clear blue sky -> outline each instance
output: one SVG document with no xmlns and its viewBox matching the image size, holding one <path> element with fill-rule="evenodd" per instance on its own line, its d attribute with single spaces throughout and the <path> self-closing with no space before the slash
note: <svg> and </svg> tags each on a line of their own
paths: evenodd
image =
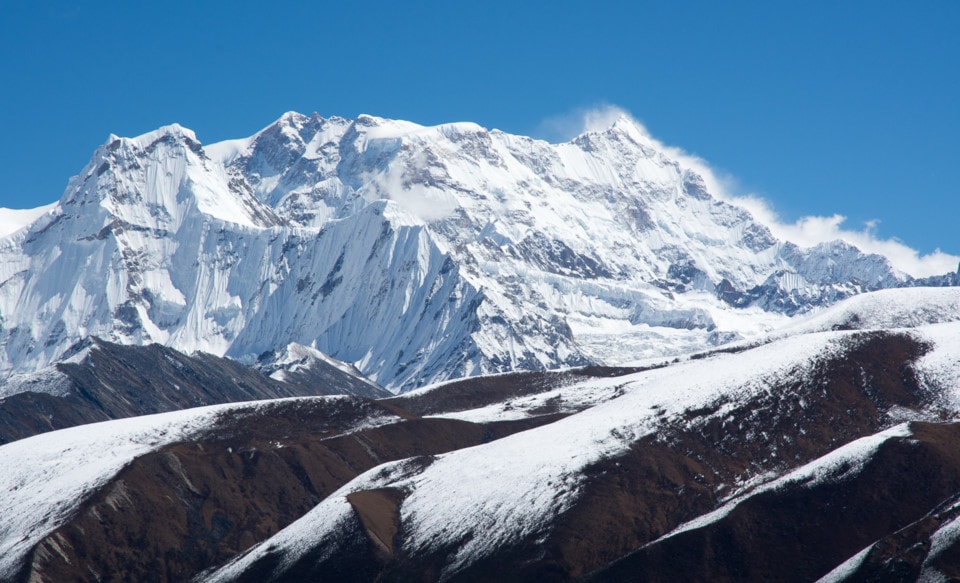
<svg viewBox="0 0 960 583">
<path fill-rule="evenodd" d="M 866 221 L 877 220 L 877 236 L 896 237 L 918 250 L 960 253 L 960 228 L 960 1 L 911 2 L 639 2 L 361 2 L 133 1 L 89 2 L 8 0 L 0 12 L 0 207 L 25 208 L 53 202 L 109 133 L 132 136 L 175 121 L 195 130 L 203 143 L 250 135 L 289 110 L 351 117 L 363 112 L 427 124 L 467 120 L 504 131 L 549 137 L 544 120 L 606 103 L 623 107 L 643 122 L 660 141 L 693 152 L 738 180 L 741 189 L 763 195 L 787 222 L 808 215 L 846 214 L 848 228 L 862 229 Z"/>
</svg>

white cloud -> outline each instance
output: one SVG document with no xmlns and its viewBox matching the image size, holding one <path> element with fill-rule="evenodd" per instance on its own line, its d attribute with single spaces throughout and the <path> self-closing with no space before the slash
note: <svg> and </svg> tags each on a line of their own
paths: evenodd
<svg viewBox="0 0 960 583">
<path fill-rule="evenodd" d="M 774 235 L 802 246 L 811 246 L 822 242 L 840 239 L 852 244 L 865 252 L 885 255 L 895 267 L 916 277 L 935 275 L 956 271 L 960 261 L 960 257 L 945 253 L 938 249 L 931 253 L 924 255 L 895 238 L 883 239 L 876 236 L 875 231 L 876 221 L 869 221 L 862 230 L 857 230 L 845 228 L 846 217 L 836 214 L 828 217 L 818 216 L 803 217 L 792 224 L 775 221 L 769 224 Z"/>
<path fill-rule="evenodd" d="M 621 117 L 626 116 L 634 119 L 625 109 L 610 104 L 602 103 L 591 107 L 578 108 L 566 113 L 550 117 L 541 121 L 534 132 L 535 136 L 554 143 L 568 141 L 587 131 L 602 131 L 609 128 Z M 634 120 L 641 128 L 643 126 Z"/>
<path fill-rule="evenodd" d="M 643 127 L 641 123 L 623 109 L 612 105 L 604 105 L 599 107 L 588 109 L 583 112 L 581 133 L 588 131 L 596 132 L 605 130 L 609 128 L 622 117 L 628 117 L 635 122 L 638 126 Z"/>
<path fill-rule="evenodd" d="M 566 114 L 548 118 L 539 124 L 538 135 L 553 141 L 567 141 L 586 131 L 603 131 L 623 116 L 629 117 L 654 145 L 685 166 L 701 175 L 710 191 L 722 200 L 743 207 L 762 223 L 768 226 L 773 234 L 779 239 L 792 242 L 802 247 L 810 247 L 825 242 L 843 240 L 868 253 L 874 253 L 886 256 L 894 267 L 915 277 L 937 275 L 957 271 L 960 257 L 937 250 L 924 255 L 895 238 L 883 239 L 875 235 L 879 219 L 867 221 L 861 230 L 845 228 L 846 217 L 836 214 L 829 216 L 805 216 L 792 223 L 784 222 L 768 201 L 754 194 L 744 193 L 733 176 L 714 170 L 706 161 L 679 148 L 665 145 L 653 138 L 641 123 L 622 107 L 602 102 L 594 107 L 577 109 Z"/>
<path fill-rule="evenodd" d="M 805 216 L 792 223 L 782 221 L 769 202 L 755 195 L 730 195 L 728 190 L 715 191 L 726 201 L 746 209 L 761 222 L 770 228 L 775 237 L 792 242 L 802 247 L 809 247 L 829 241 L 843 240 L 868 253 L 874 253 L 886 256 L 894 267 L 917 278 L 957 271 L 960 257 L 945 253 L 938 249 L 925 256 L 896 238 L 884 239 L 876 236 L 877 219 L 867 221 L 861 230 L 845 228 L 846 217 L 839 214 L 828 216 Z"/>
</svg>

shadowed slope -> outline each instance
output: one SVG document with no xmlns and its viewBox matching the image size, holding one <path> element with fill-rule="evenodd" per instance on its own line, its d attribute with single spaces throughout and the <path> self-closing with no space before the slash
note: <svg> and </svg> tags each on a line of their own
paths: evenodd
<svg viewBox="0 0 960 583">
<path fill-rule="evenodd" d="M 375 398 L 391 394 L 369 381 L 329 365 L 325 367 L 323 375 L 314 373 L 315 383 L 302 382 L 289 383 L 273 379 L 235 361 L 202 353 L 189 356 L 161 345 L 124 346 L 93 338 L 77 347 L 77 351 L 88 350 L 80 361 L 56 364 L 57 374 L 48 375 L 40 383 L 57 383 L 56 395 L 38 392 L 42 387 L 0 399 L 0 444 L 48 431 L 94 422 L 178 410 L 206 405 L 276 398 L 352 393 Z"/>
</svg>

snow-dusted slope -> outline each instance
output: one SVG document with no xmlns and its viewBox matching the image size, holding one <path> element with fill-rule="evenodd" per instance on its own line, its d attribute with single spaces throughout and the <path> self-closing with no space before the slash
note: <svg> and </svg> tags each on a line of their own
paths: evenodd
<svg viewBox="0 0 960 583">
<path fill-rule="evenodd" d="M 427 419 L 403 410 L 404 402 L 426 411 L 456 385 L 438 385 L 378 405 L 349 398 L 235 405 L 66 430 L 0 447 L 0 458 L 18 469 L 9 476 L 0 501 L 7 514 L 26 517 L 0 532 L 0 541 L 13 557 L 0 565 L 11 570 L 42 538 L 48 547 L 60 540 L 51 532 L 71 519 L 71 513 L 129 462 L 172 442 L 189 442 L 205 431 L 213 435 L 230 418 L 249 417 L 261 433 L 257 447 L 223 457 L 213 445 L 190 448 L 193 474 L 180 473 L 184 484 L 218 475 L 211 466 L 267 471 L 264 451 L 278 452 L 296 468 L 310 468 L 309 457 L 334 446 L 315 430 L 293 439 L 291 430 L 306 417 L 295 412 L 274 436 L 265 410 L 303 403 L 345 405 L 380 415 L 354 417 L 384 432 L 346 435 L 337 456 L 353 451 L 376 457 L 402 441 L 404 454 L 380 459 L 369 471 L 334 484 L 311 512 L 218 571 L 203 574 L 211 580 L 300 580 L 313 569 L 328 573 L 358 560 L 373 570 L 350 574 L 353 580 L 400 579 L 405 568 L 440 579 L 495 578 L 496 570 L 534 564 L 572 577 L 654 547 L 668 548 L 694 537 L 683 549 L 708 552 L 711 547 L 695 538 L 727 523 L 750 552 L 764 553 L 764 538 L 750 537 L 755 521 L 729 522 L 764 511 L 763 500 L 796 492 L 826 492 L 810 501 L 848 529 L 844 545 L 815 566 L 820 577 L 879 537 L 898 533 L 902 525 L 918 520 L 944 499 L 944 492 L 960 492 L 960 457 L 952 454 L 960 426 L 945 422 L 960 417 L 960 331 L 950 295 L 901 289 L 902 299 L 926 293 L 924 322 L 911 328 L 807 331 L 751 348 L 741 348 L 628 374 L 619 370 L 610 377 L 555 373 L 545 385 L 467 410 L 440 407 Z M 830 496 L 834 485 L 853 484 L 885 504 L 897 504 L 902 496 L 885 484 L 911 484 L 911 467 L 938 475 L 937 489 L 923 494 L 893 520 L 869 525 L 860 518 L 839 519 Z M 464 420 L 486 423 L 466 445 L 427 454 L 424 445 L 468 428 Z M 860 322 L 869 323 L 874 304 L 865 301 L 834 307 L 819 317 L 857 315 Z M 292 347 L 276 361 L 288 363 L 317 356 L 304 347 Z M 552 414 L 498 439 L 493 429 Z M 945 525 L 935 537 L 941 547 L 954 544 L 956 533 Z M 68 562 L 48 557 L 36 563 L 53 573 Z M 410 439 L 431 427 L 440 428 L 418 447 Z M 118 513 L 135 514 L 137 497 L 131 495 Z M 30 489 L 35 481 L 52 481 L 56 491 Z M 96 556 L 72 543 L 69 557 Z M 797 538 L 773 522 L 772 530 L 790 542 Z M 816 515 L 806 526 L 805 537 L 818 535 Z M 790 505 L 777 518 L 789 521 Z M 225 431 L 221 441 L 243 432 Z M 102 451 L 98 464 L 86 462 Z M 461 404 L 463 393 L 447 403 Z"/>
<path fill-rule="evenodd" d="M 97 487 L 137 456 L 194 434 L 212 421 L 223 407 L 207 408 L 152 417 L 89 425 L 26 439 L 0 447 L 0 458 L 5 469 L 2 475 L 3 486 L 0 490 L 0 512 L 5 517 L 0 523 L 0 580 L 13 580 L 24 557 L 34 545 L 67 517 Z"/>
<path fill-rule="evenodd" d="M 651 544 L 657 543 L 680 534 L 713 524 L 727 516 L 740 504 L 759 495 L 797 485 L 809 488 L 849 477 L 860 472 L 865 464 L 887 440 L 895 438 L 907 438 L 912 436 L 908 423 L 902 423 L 879 433 L 867 436 L 847 444 L 812 462 L 794 470 L 781 477 L 766 482 L 743 495 L 737 497 L 715 510 L 681 525 Z"/>
<path fill-rule="evenodd" d="M 859 330 L 905 328 L 911 328 L 932 324 L 960 321 L 960 288 L 954 287 L 938 288 L 918 287 L 884 290 L 856 296 L 804 318 L 800 318 L 777 333 L 783 335 L 834 329 L 855 329 Z"/>
<path fill-rule="evenodd" d="M 79 506 L 93 495 L 118 472 L 136 458 L 176 443 L 200 438 L 240 419 L 265 415 L 276 410 L 303 408 L 322 411 L 331 429 L 346 430 L 385 423 L 396 419 L 384 411 L 349 397 L 312 397 L 214 406 L 86 425 L 24 439 L 0 446 L 0 464 L 5 469 L 0 474 L 0 530 L 0 581 L 14 581 L 26 556 L 39 541 L 70 518 Z M 346 412 L 345 418 L 339 418 L 340 409 Z"/>
<path fill-rule="evenodd" d="M 447 454 L 427 463 L 399 462 L 376 468 L 350 482 L 301 519 L 210 577 L 210 581 L 231 581 L 245 573 L 280 580 L 337 563 L 336 557 L 353 552 L 356 506 L 349 497 L 361 492 L 389 489 L 404 493 L 397 512 L 403 560 L 443 566 L 438 580 L 455 579 L 461 572 L 505 554 L 527 541 L 549 541 L 558 518 L 570 513 L 585 495 L 590 468 L 606 460 L 608 471 L 617 472 L 612 463 L 645 439 L 671 441 L 666 426 L 689 432 L 715 423 L 724 427 L 714 446 L 719 446 L 729 428 L 739 427 L 755 445 L 753 464 L 770 468 L 790 468 L 791 456 L 778 460 L 777 443 L 793 443 L 814 427 L 820 415 L 813 400 L 837 398 L 833 384 L 843 379 L 817 380 L 831 362 L 844 363 L 864 336 L 860 332 L 839 331 L 802 334 L 735 354 L 723 354 L 619 378 L 572 384 L 556 393 L 562 395 L 597 396 L 595 407 L 544 427 L 510 436 L 492 443 Z M 911 435 L 903 424 L 859 440 L 780 477 L 776 471 L 749 476 L 734 489 L 724 491 L 732 501 L 692 522 L 677 525 L 670 536 L 716 522 L 748 497 L 800 483 L 807 487 L 850 476 L 889 438 Z M 920 363 L 952 361 L 951 375 L 960 375 L 958 345 L 945 339 L 960 335 L 957 323 L 927 325 L 915 331 L 917 341 L 930 343 L 930 351 Z M 765 433 L 771 422 L 760 403 L 798 400 L 800 409 L 788 416 L 810 414 L 809 422 L 796 422 L 800 432 L 777 436 Z M 925 388 L 944 397 L 944 407 L 928 416 L 957 415 L 960 410 L 952 397 L 956 385 L 931 382 Z M 921 419 L 925 413 L 891 408 L 885 422 L 891 427 L 906 415 Z M 812 393 L 770 393 L 804 383 L 813 385 Z M 498 413 L 489 408 L 464 417 L 477 420 Z M 861 370 L 863 391 L 872 392 L 870 374 Z M 592 539 L 597 533 L 583 532 L 580 540 Z M 921 376 L 931 365 L 921 363 Z M 608 394 L 616 386 L 619 396 Z"/>
<path fill-rule="evenodd" d="M 198 350 L 253 361 L 262 353 L 298 343 L 350 363 L 381 384 L 397 390 L 461 376 L 517 369 L 543 369 L 597 362 L 619 364 L 695 350 L 767 332 L 796 314 L 865 291 L 910 283 L 881 256 L 865 255 L 841 241 L 805 250 L 775 238 L 745 210 L 718 200 L 703 177 L 671 156 L 627 117 L 602 132 L 587 132 L 567 144 L 552 144 L 460 122 L 432 127 L 365 116 L 350 120 L 289 113 L 254 137 L 202 147 L 190 131 L 175 125 L 132 139 L 110 138 L 71 182 L 55 209 L 0 240 L 0 371 L 31 372 L 55 361 L 69 346 L 91 334 L 122 343 L 159 342 L 187 352 Z"/>
</svg>

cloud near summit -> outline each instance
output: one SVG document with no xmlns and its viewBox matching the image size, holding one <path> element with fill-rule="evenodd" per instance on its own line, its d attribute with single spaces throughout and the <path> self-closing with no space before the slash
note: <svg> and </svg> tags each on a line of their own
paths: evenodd
<svg viewBox="0 0 960 583">
<path fill-rule="evenodd" d="M 743 207 L 762 223 L 768 226 L 776 237 L 806 247 L 837 240 L 843 240 L 868 253 L 876 253 L 886 256 L 894 267 L 915 277 L 938 275 L 957 271 L 960 257 L 937 250 L 929 254 L 922 254 L 896 238 L 884 239 L 876 235 L 877 220 L 868 221 L 861 230 L 846 228 L 846 216 L 836 214 L 829 216 L 805 216 L 792 223 L 783 221 L 770 201 L 756 194 L 740 192 L 737 180 L 728 174 L 713 168 L 704 160 L 679 148 L 665 145 L 652 137 L 643 124 L 625 109 L 613 104 L 601 103 L 591 107 L 579 108 L 540 121 L 533 135 L 554 143 L 568 141 L 587 131 L 601 131 L 608 128 L 622 116 L 629 116 L 658 147 L 685 166 L 702 175 L 709 189 L 724 201 Z"/>
<path fill-rule="evenodd" d="M 960 257 L 943 252 L 939 249 L 925 256 L 896 238 L 883 239 L 876 236 L 876 220 L 867 222 L 862 230 L 845 229 L 846 217 L 839 214 L 828 216 L 805 216 L 793 223 L 782 223 L 767 201 L 754 196 L 729 198 L 730 202 L 745 207 L 758 219 L 769 226 L 776 237 L 793 242 L 802 247 L 809 247 L 821 243 L 841 239 L 853 245 L 865 252 L 885 255 L 894 267 L 916 277 L 939 275 L 956 271 L 960 262 Z"/>
<path fill-rule="evenodd" d="M 541 121 L 533 132 L 533 136 L 554 143 L 566 142 L 587 131 L 601 131 L 608 128 L 621 117 L 626 115 L 635 121 L 637 120 L 631 114 L 619 106 L 603 103 L 592 107 L 575 109 L 565 113 L 549 117 Z"/>
</svg>

